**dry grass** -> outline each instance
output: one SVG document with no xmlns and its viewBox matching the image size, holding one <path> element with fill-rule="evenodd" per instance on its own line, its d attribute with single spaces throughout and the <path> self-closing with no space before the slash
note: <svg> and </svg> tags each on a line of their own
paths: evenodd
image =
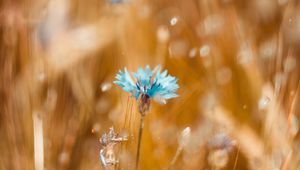
<svg viewBox="0 0 300 170">
<path fill-rule="evenodd" d="M 98 157 L 100 146 L 98 139 L 112 125 L 118 132 L 128 134 L 129 140 L 115 151 L 121 162 L 117 169 L 130 170 L 134 169 L 139 117 L 136 101 L 111 82 L 118 70 L 125 66 L 132 71 L 147 64 L 153 67 L 158 64 L 169 70 L 171 74 L 179 78 L 179 98 L 170 100 L 166 105 L 152 104 L 150 112 L 145 121 L 140 163 L 140 170 L 172 169 L 181 170 L 217 169 L 240 170 L 298 170 L 300 166 L 299 133 L 300 102 L 300 3 L 294 0 L 147 0 L 126 2 L 115 4 L 102 0 L 1 0 L 0 8 L 0 170 L 17 170 L 102 169 Z M 188 138 L 182 144 L 181 133 L 185 127 L 190 127 L 191 131 Z M 225 138 L 216 138 L 219 134 Z"/>
</svg>

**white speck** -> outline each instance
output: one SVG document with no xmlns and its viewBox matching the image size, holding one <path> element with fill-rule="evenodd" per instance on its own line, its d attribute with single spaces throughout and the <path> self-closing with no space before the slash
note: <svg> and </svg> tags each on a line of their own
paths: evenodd
<svg viewBox="0 0 300 170">
<path fill-rule="evenodd" d="M 183 131 L 182 129 L 181 135 L 179 140 L 179 144 L 181 147 L 185 147 L 188 143 L 190 139 L 191 134 L 191 130 L 190 127 L 186 127 Z"/>
<path fill-rule="evenodd" d="M 101 87 L 102 92 L 104 92 L 110 90 L 112 85 L 111 84 L 111 83 L 106 82 L 102 84 Z"/>
<path fill-rule="evenodd" d="M 157 30 L 157 37 L 160 42 L 167 42 L 169 40 L 170 36 L 170 34 L 168 28 L 165 26 L 159 26 L 159 28 Z"/>
<path fill-rule="evenodd" d="M 270 101 L 270 99 L 266 96 L 262 96 L 259 101 L 258 106 L 259 110 L 261 110 L 266 109 Z"/>
<path fill-rule="evenodd" d="M 203 57 L 207 57 L 210 53 L 210 46 L 208 45 L 203 45 L 200 49 L 200 56 Z"/>
<path fill-rule="evenodd" d="M 178 20 L 178 18 L 177 17 L 173 17 L 170 21 L 170 25 L 173 26 L 177 24 Z"/>
<path fill-rule="evenodd" d="M 197 49 L 196 48 L 192 48 L 189 53 L 189 57 L 192 58 L 194 58 L 195 57 L 197 53 Z"/>
</svg>

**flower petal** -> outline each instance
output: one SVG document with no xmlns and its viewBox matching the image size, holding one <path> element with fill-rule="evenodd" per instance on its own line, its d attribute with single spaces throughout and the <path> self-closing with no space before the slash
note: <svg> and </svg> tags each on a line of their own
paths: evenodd
<svg viewBox="0 0 300 170">
<path fill-rule="evenodd" d="M 132 79 L 129 73 L 125 67 L 124 71 L 123 73 L 120 69 L 119 72 L 116 76 L 116 81 L 113 82 L 123 88 L 123 90 L 132 94 L 132 96 L 133 96 L 137 99 L 139 97 L 140 93 Z"/>
</svg>

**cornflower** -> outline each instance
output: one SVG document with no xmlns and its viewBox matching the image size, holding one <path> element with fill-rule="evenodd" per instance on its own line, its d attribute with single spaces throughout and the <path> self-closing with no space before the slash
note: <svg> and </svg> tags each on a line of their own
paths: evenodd
<svg viewBox="0 0 300 170">
<path fill-rule="evenodd" d="M 179 96 L 175 93 L 179 87 L 177 83 L 178 79 L 168 74 L 167 70 L 160 72 L 160 66 L 156 66 L 152 71 L 148 64 L 145 69 L 139 68 L 136 73 L 129 73 L 125 66 L 124 71 L 119 70 L 119 72 L 116 76 L 116 81 L 113 82 L 118 85 L 125 91 L 130 93 L 132 97 L 134 97 L 138 102 L 138 107 L 140 115 L 141 115 L 137 149 L 136 164 L 135 169 L 137 170 L 138 168 L 140 153 L 141 142 L 144 124 L 144 118 L 149 111 L 150 105 L 152 99 L 160 103 L 165 104 L 166 100 L 177 97 Z"/>
</svg>

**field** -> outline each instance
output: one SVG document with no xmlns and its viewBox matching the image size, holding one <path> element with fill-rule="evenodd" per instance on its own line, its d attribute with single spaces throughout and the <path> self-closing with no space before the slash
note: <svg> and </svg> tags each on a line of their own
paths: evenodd
<svg viewBox="0 0 300 170">
<path fill-rule="evenodd" d="M 300 107 L 300 3 L 296 0 L 0 0 L 0 170 L 162 170 L 300 170 L 300 134 L 299 129 Z M 161 71 L 167 70 L 170 75 L 178 79 L 178 98 L 150 97 L 148 101 L 142 101 L 143 93 L 136 98 L 115 83 L 116 75 L 126 67 L 135 86 L 141 82 L 131 74 L 141 68 L 145 69 L 148 64 L 151 70 L 160 65 Z M 121 142 L 107 141 L 99 141 L 103 134 L 107 134 L 112 126 L 114 130 L 113 138 L 127 139 Z M 104 161 L 118 161 L 104 167 L 99 154 L 102 149 L 104 153 Z M 147 114 L 142 117 L 141 105 L 147 103 L 142 109 L 146 109 Z M 156 81 L 153 71 L 150 84 L 155 85 Z M 141 116 L 144 124 L 141 130 Z M 139 149 L 140 157 L 136 156 Z"/>
</svg>

